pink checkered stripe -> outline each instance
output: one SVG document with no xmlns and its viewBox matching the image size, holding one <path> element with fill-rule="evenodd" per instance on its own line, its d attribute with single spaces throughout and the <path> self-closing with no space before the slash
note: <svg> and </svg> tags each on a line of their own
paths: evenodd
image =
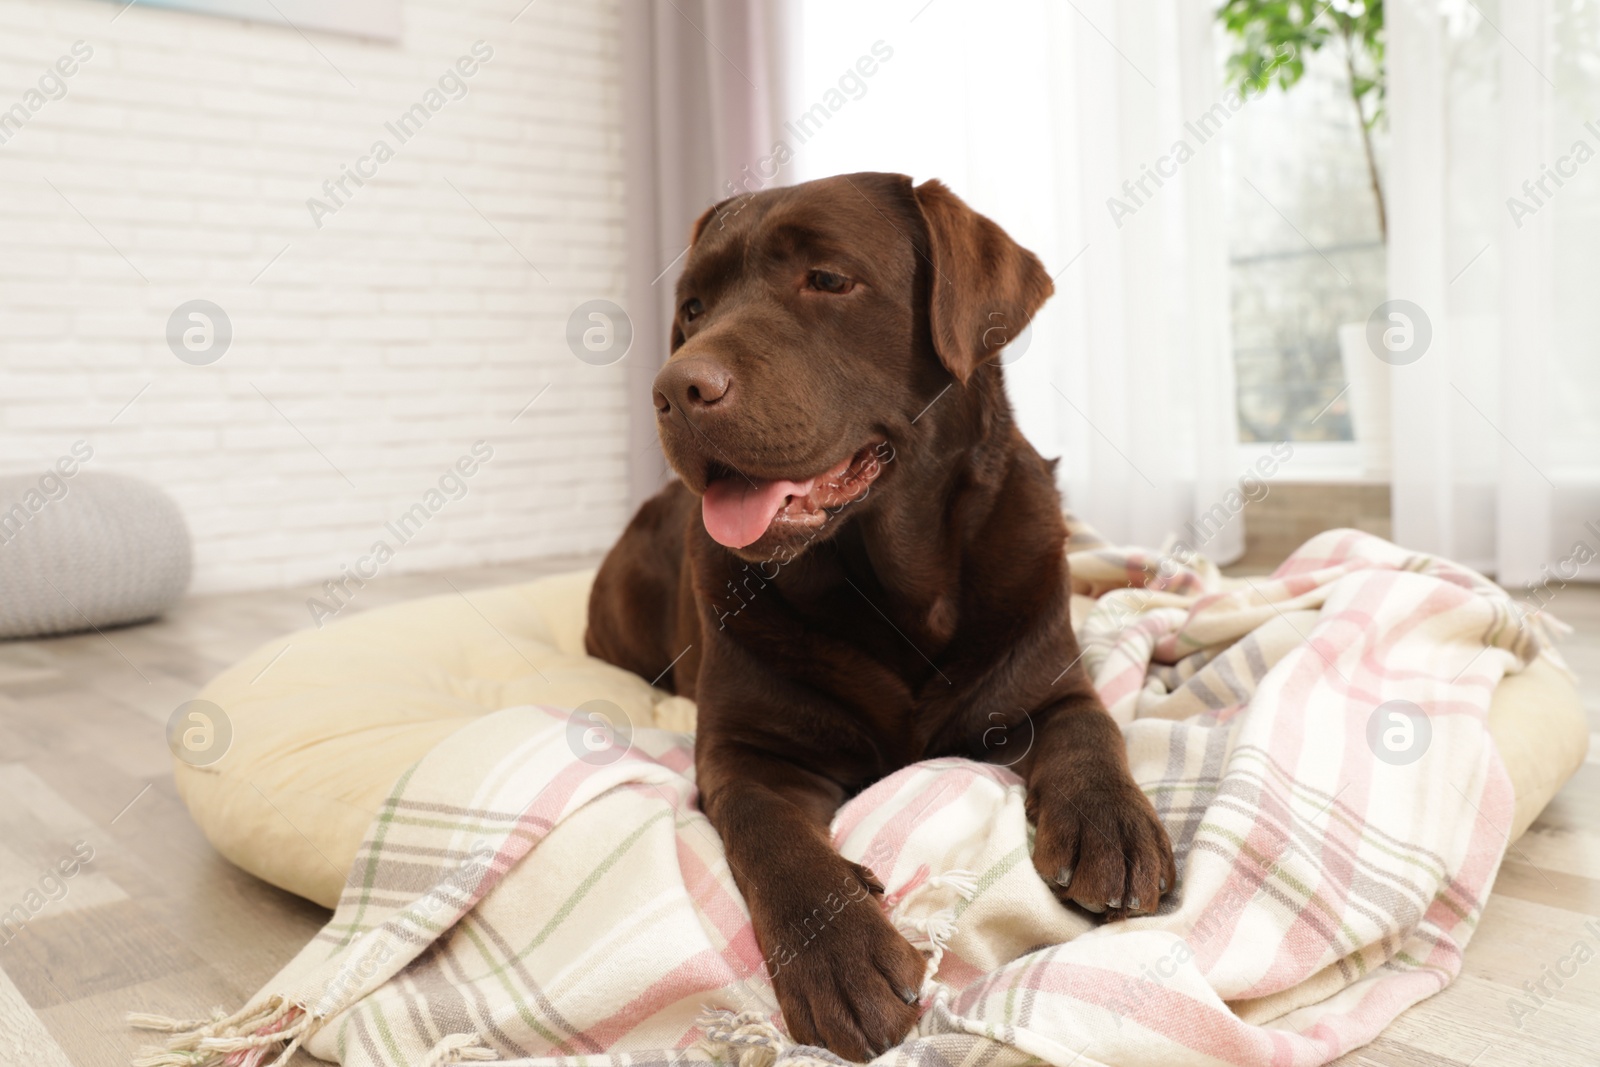
<svg viewBox="0 0 1600 1067">
<path fill-rule="evenodd" d="M 839 812 L 833 834 L 842 853 L 873 866 L 889 890 L 883 906 L 931 960 L 921 1022 L 881 1063 L 929 1062 L 1285 1065 L 1320 1065 L 1371 1039 L 1399 1012 L 1453 980 L 1500 861 L 1514 798 L 1485 726 L 1489 696 L 1501 676 L 1541 653 L 1542 632 L 1517 621 L 1503 593 L 1474 573 L 1350 530 L 1315 538 L 1273 575 L 1246 585 L 1197 567 L 1146 590 L 1155 557 L 1093 541 L 1071 557 L 1077 582 L 1103 593 L 1083 626 L 1089 669 L 1125 730 L 1132 769 L 1166 821 L 1180 859 L 1181 882 L 1155 915 L 1111 926 L 1060 905 L 1032 868 L 1022 782 L 1008 769 L 947 758 L 912 766 L 871 787 Z M 402 781 L 363 850 L 333 922 L 256 1000 L 280 997 L 311 1011 L 336 988 L 348 994 L 308 1038 L 312 1053 L 356 1065 L 420 1062 L 450 1034 L 464 1034 L 508 1063 L 709 1063 L 764 1043 L 784 1061 L 810 1063 L 816 1054 L 786 1046 L 762 955 L 716 835 L 696 809 L 689 738 L 641 730 L 625 759 L 599 767 L 574 757 L 561 709 L 523 708 L 493 714 L 448 738 Z M 1427 749 L 1407 765 L 1380 760 L 1367 739 L 1372 710 L 1396 699 L 1418 705 L 1432 731 Z M 352 983 L 354 964 L 384 938 L 396 948 Z M 475 848 L 493 857 L 463 881 L 450 879 Z"/>
</svg>

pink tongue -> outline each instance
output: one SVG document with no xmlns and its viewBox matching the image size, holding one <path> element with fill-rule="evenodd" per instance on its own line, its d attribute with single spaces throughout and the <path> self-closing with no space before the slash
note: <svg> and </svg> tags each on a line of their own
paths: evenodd
<svg viewBox="0 0 1600 1067">
<path fill-rule="evenodd" d="M 789 496 L 803 497 L 809 494 L 816 479 L 801 483 L 784 480 L 750 480 L 738 475 L 715 480 L 705 490 L 702 500 L 703 521 L 707 531 L 715 541 L 729 548 L 742 548 L 755 542 L 761 538 Z"/>
</svg>

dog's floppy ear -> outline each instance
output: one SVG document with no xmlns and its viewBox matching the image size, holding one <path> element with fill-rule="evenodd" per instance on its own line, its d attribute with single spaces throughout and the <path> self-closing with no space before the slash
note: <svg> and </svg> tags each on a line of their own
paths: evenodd
<svg viewBox="0 0 1600 1067">
<path fill-rule="evenodd" d="M 944 366 L 964 385 L 982 364 L 1018 335 L 1054 291 L 1053 282 L 1036 256 L 1016 243 L 999 225 L 974 211 L 938 180 L 929 180 L 912 190 L 927 232 L 932 270 L 929 313 L 933 344 Z"/>
<path fill-rule="evenodd" d="M 692 225 L 689 242 L 691 247 L 698 242 L 708 223 L 720 215 L 737 197 L 729 197 L 711 206 L 697 218 Z"/>
<path fill-rule="evenodd" d="M 691 247 L 698 242 L 701 235 L 707 224 L 719 210 L 721 204 L 716 204 L 706 209 L 692 224 L 689 241 Z"/>
</svg>

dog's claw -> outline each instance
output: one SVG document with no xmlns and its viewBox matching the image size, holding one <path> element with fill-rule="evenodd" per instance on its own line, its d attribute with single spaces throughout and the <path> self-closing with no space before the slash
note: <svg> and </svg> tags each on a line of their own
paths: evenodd
<svg viewBox="0 0 1600 1067">
<path fill-rule="evenodd" d="M 1080 905 L 1092 913 L 1097 914 L 1103 914 L 1107 908 L 1103 905 L 1085 902 Z"/>
<path fill-rule="evenodd" d="M 1108 901 L 1106 906 L 1111 909 L 1118 909 L 1122 907 L 1122 902 L 1120 898 L 1116 898 Z"/>
<path fill-rule="evenodd" d="M 1055 880 L 1058 885 L 1064 888 L 1070 886 L 1073 874 L 1073 868 L 1069 866 L 1063 866 L 1058 870 Z"/>
<path fill-rule="evenodd" d="M 1168 888 L 1168 882 L 1165 877 L 1161 877 L 1159 881 L 1159 891 L 1164 894 Z"/>
<path fill-rule="evenodd" d="M 898 995 L 909 1005 L 916 1005 L 920 998 L 919 992 L 909 988 L 898 990 Z"/>
<path fill-rule="evenodd" d="M 1128 905 L 1129 909 L 1135 911 L 1139 909 L 1140 905 L 1140 899 L 1136 896 L 1129 897 Z"/>
</svg>

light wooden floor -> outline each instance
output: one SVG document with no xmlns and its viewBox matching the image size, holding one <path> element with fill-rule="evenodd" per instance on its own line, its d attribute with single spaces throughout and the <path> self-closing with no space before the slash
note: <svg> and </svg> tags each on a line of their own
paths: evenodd
<svg viewBox="0 0 1600 1067">
<path fill-rule="evenodd" d="M 162 621 L 132 628 L 44 641 L 0 643 L 0 912 L 31 899 L 45 901 L 18 935 L 0 948 L 0 1063 L 123 1067 L 143 1039 L 121 1023 L 128 1009 L 197 1017 L 216 1005 L 236 1006 L 263 984 L 325 921 L 327 912 L 242 874 L 211 851 L 176 797 L 163 732 L 168 715 L 216 672 L 270 637 L 307 625 L 304 590 L 192 598 Z M 1600 866 L 1600 756 L 1595 753 L 1521 842 L 1504 866 L 1459 980 L 1451 988 L 1407 1013 L 1375 1042 L 1340 1064 L 1562 1067 L 1600 1063 L 1600 920 Z M 1563 649 L 1581 677 L 1592 731 L 1600 734 L 1600 588 L 1568 588 L 1551 608 L 1577 629 Z M 567 559 L 448 573 L 462 590 L 512 582 L 593 562 Z M 352 607 L 359 610 L 451 589 L 443 576 L 409 576 L 370 585 Z M 93 859 L 59 891 L 41 879 L 81 841 L 93 848 Z M 1546 977 L 1585 938 L 1593 956 L 1558 988 Z M 1519 1026 L 1511 1005 L 1533 1006 L 1522 985 L 1543 979 L 1553 997 Z"/>
<path fill-rule="evenodd" d="M 241 872 L 215 853 L 189 818 L 175 790 L 164 732 L 169 714 L 221 669 L 273 636 L 308 626 L 308 588 L 188 599 L 163 620 L 130 628 L 38 641 L 0 643 L 0 913 L 23 901 L 46 872 L 83 840 L 94 850 L 93 859 L 0 950 L 0 1064 L 73 1064 L 85 1067 L 122 1067 L 151 1036 L 128 1030 L 121 1018 L 130 1009 L 195 1018 L 222 1004 L 233 1010 L 268 980 L 326 922 L 328 912 Z M 349 610 L 366 610 L 409 598 L 515 582 L 596 563 L 568 558 L 376 581 L 361 590 Z M 34 1014 L 66 1057 L 13 1058 L 6 1049 Z"/>
</svg>

